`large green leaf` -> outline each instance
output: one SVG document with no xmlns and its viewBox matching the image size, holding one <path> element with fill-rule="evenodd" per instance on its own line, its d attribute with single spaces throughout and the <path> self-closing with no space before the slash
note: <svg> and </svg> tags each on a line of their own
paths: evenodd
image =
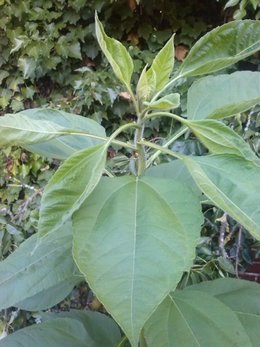
<svg viewBox="0 0 260 347">
<path fill-rule="evenodd" d="M 39 230 L 39 236 L 42 237 L 51 232 L 53 232 L 63 225 L 81 205 L 87 197 L 93 190 L 99 181 L 105 167 L 107 153 L 107 149 L 106 145 L 96 145 L 96 146 L 85 149 L 75 153 L 62 164 L 45 187 L 41 202 L 40 215 L 38 226 Z"/>
<path fill-rule="evenodd" d="M 14 306 L 24 310 L 31 311 L 38 311 L 47 309 L 55 305 L 60 302 L 70 294 L 74 286 L 79 283 L 83 279 L 79 276 L 74 276 L 69 278 L 64 281 L 53 286 L 47 289 L 43 290 L 36 294 L 24 300 L 18 302 L 13 305 Z"/>
<path fill-rule="evenodd" d="M 230 308 L 215 298 L 205 293 L 197 291 L 185 291 L 176 291 L 168 296 L 157 309 L 145 325 L 144 332 L 148 347 L 187 347 L 210 347 L 221 346 L 225 347 L 236 346 L 241 346 L 252 347 L 248 336 L 240 321 Z"/>
<path fill-rule="evenodd" d="M 67 135 L 50 140 L 47 142 L 31 145 L 26 145 L 26 135 L 23 140 L 25 144 L 22 146 L 30 151 L 35 152 L 41 155 L 48 157 L 60 159 L 65 159 L 77 151 L 104 142 L 104 141 L 95 137 L 95 136 L 103 138 L 106 136 L 104 128 L 96 122 L 90 119 L 74 114 L 72 114 L 58 110 L 37 108 L 35 109 L 30 109 L 20 112 L 16 116 L 20 115 L 25 116 L 31 121 L 36 121 L 38 125 L 39 121 L 50 121 L 66 129 L 83 131 L 91 136 L 75 135 Z M 17 144 L 15 141 L 14 139 L 14 143 Z"/>
<path fill-rule="evenodd" d="M 247 143 L 237 133 L 227 126 L 220 122 L 215 120 L 199 120 L 197 121 L 185 121 L 184 125 L 185 124 L 190 128 L 199 140 L 208 148 L 211 153 L 218 154 L 233 154 L 239 156 L 248 160 L 256 161 L 260 166 L 260 160 L 255 154 Z"/>
<path fill-rule="evenodd" d="M 253 347 L 259 346 L 260 334 L 259 326 L 260 328 L 260 285 L 256 283 L 242 280 L 226 278 L 224 279 L 219 279 L 212 281 L 208 281 L 195 285 L 187 287 L 186 289 L 200 291 L 215 297 L 233 310 L 236 314 L 250 338 Z"/>
<path fill-rule="evenodd" d="M 133 62 L 131 57 L 124 46 L 118 41 L 114 39 L 107 36 L 101 23 L 98 18 L 97 13 L 95 19 L 96 27 L 96 34 L 98 42 L 102 50 L 110 64 L 117 78 L 126 85 L 129 90 L 130 88 L 131 79 L 134 67 Z"/>
<path fill-rule="evenodd" d="M 74 311 L 60 314 L 53 314 L 53 318 L 49 317 L 48 321 L 19 330 L 0 341 L 0 347 L 54 347 L 60 346 L 67 347 L 99 347 L 103 346 L 110 347 L 115 347 L 120 339 L 120 331 L 112 319 L 102 314 L 95 312 L 81 312 Z"/>
<path fill-rule="evenodd" d="M 217 206 L 229 214 L 233 218 L 243 225 L 255 238 L 260 239 L 260 177 L 260 165 L 255 162 L 249 161 L 237 156 L 236 155 L 216 155 L 197 157 L 183 157 L 184 162 L 196 183 L 206 196 Z"/>
<path fill-rule="evenodd" d="M 63 135 L 63 127 L 50 121 L 38 121 L 30 119 L 24 115 L 7 114 L 7 115 L 0 117 L 0 146 L 22 145 L 26 144 L 44 142 Z"/>
<path fill-rule="evenodd" d="M 158 305 L 177 284 L 185 270 L 189 269 L 195 254 L 195 247 L 199 237 L 202 220 L 199 199 L 185 186 L 170 180 L 151 177 L 138 178 L 129 176 L 120 178 L 102 178 L 98 185 L 93 193 L 73 216 L 73 230 L 74 234 L 73 249 L 74 258 L 81 272 L 85 275 L 90 286 L 99 299 L 123 329 L 130 340 L 133 347 L 137 346 L 140 332 L 145 322 Z M 158 258 L 160 262 L 158 271 Z"/>
<path fill-rule="evenodd" d="M 35 249 L 37 235 L 32 236 L 22 243 L 19 248 L 0 263 L 0 309 L 16 305 L 20 301 L 30 298 L 39 293 L 44 293 L 44 291 L 52 288 L 65 281 L 77 283 L 81 278 L 77 270 L 71 255 L 72 236 L 71 229 L 71 224 L 66 224 L 58 233 L 52 234 L 44 239 L 39 246 Z M 49 306 L 57 303 L 62 299 L 60 293 L 56 297 L 52 297 L 49 305 L 44 298 L 44 305 Z"/>
<path fill-rule="evenodd" d="M 180 68 L 177 74 L 183 76 L 194 76 L 208 74 L 220 70 L 237 62 L 256 52 L 260 49 L 260 22 L 251 20 L 242 20 L 230 22 L 214 29 L 201 38 L 192 48 Z"/>
<path fill-rule="evenodd" d="M 245 111 L 256 104 L 260 102 L 260 72 L 239 71 L 228 75 L 208 76 L 203 78 L 192 84 L 192 85 L 188 92 L 187 109 L 187 114 L 189 119 L 196 119 L 213 118 L 218 119 L 226 117 Z"/>
<path fill-rule="evenodd" d="M 155 91 L 159 91 L 160 90 L 166 85 L 169 80 L 171 74 L 174 67 L 174 36 L 172 36 L 165 45 L 159 52 L 154 59 L 150 68 L 147 72 L 148 79 L 148 81 L 150 76 L 154 74 L 155 76 Z"/>
</svg>

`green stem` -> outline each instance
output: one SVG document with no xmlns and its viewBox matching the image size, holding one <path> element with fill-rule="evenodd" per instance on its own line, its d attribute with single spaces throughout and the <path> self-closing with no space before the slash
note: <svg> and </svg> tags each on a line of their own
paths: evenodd
<svg viewBox="0 0 260 347">
<path fill-rule="evenodd" d="M 186 132 L 187 132 L 188 128 L 189 127 L 182 127 L 177 133 L 162 146 L 158 146 L 161 148 L 167 148 L 169 146 Z M 149 167 L 157 157 L 161 154 L 161 150 L 159 148 L 147 161 L 147 162 L 146 166 Z"/>
<path fill-rule="evenodd" d="M 134 142 L 136 146 L 138 156 L 137 161 L 137 176 L 141 176 L 143 173 L 146 167 L 145 151 L 144 147 L 140 142 L 143 138 L 144 124 L 143 120 L 139 117 L 138 118 L 137 124 L 140 126 L 136 129 L 135 135 L 135 139 Z"/>
<path fill-rule="evenodd" d="M 173 84 L 174 84 L 175 81 L 184 76 L 180 75 L 179 75 L 177 76 L 168 82 L 160 91 L 155 94 L 151 101 L 152 102 L 156 100 L 165 90 Z"/>
<path fill-rule="evenodd" d="M 136 123 L 129 123 L 127 124 L 126 124 L 118 128 L 109 138 L 106 145 L 107 145 L 107 147 L 111 144 L 120 133 L 130 128 L 139 128 L 139 125 Z M 135 150 L 135 147 L 134 148 Z"/>
<path fill-rule="evenodd" d="M 134 93 L 133 93 L 131 88 L 129 87 L 131 86 L 127 86 L 128 93 L 130 94 L 135 110 L 136 114 L 139 114 L 140 113 L 139 109 L 139 105 L 137 100 L 134 95 Z"/>
<path fill-rule="evenodd" d="M 183 157 L 182 155 L 177 153 L 173 151 L 163 147 L 159 145 L 157 145 L 148 141 L 146 141 L 142 140 L 141 142 L 140 140 L 138 144 L 144 145 L 151 148 L 157 149 L 160 153 L 164 153 L 172 156 L 178 159 L 183 159 Z"/>
<path fill-rule="evenodd" d="M 111 139 L 109 137 L 105 137 L 89 134 L 83 131 L 67 130 L 63 130 L 60 132 L 60 136 L 70 135 L 83 136 L 99 140 L 103 140 L 105 142 Z M 136 149 L 136 146 L 117 140 L 112 140 L 111 143 L 124 147 L 134 149 Z"/>
<path fill-rule="evenodd" d="M 145 121 L 146 120 L 156 117 L 161 116 L 169 117 L 174 119 L 184 124 L 188 123 L 187 122 L 187 120 L 175 114 L 168 112 L 155 112 L 150 114 L 149 114 L 144 117 Z"/>
</svg>

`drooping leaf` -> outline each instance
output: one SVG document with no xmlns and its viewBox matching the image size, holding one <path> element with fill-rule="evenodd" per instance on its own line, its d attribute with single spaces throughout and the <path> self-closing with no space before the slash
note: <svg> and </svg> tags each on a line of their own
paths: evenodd
<svg viewBox="0 0 260 347">
<path fill-rule="evenodd" d="M 55 305 L 60 302 L 70 294 L 74 286 L 80 282 L 81 278 L 80 276 L 73 276 L 70 280 L 70 278 L 47 289 L 43 290 L 36 294 L 22 301 L 17 302 L 13 306 L 17 307 L 24 310 L 31 311 L 38 311 L 47 309 Z"/>
<path fill-rule="evenodd" d="M 45 346 L 54 347 L 60 346 L 69 347 L 73 346 L 78 347 L 99 347 L 103 346 L 110 347 L 115 347 L 120 339 L 120 331 L 112 319 L 100 313 L 87 311 L 81 312 L 74 311 L 58 314 L 53 314 L 54 317 L 42 323 L 19 330 L 0 341 L 0 347 L 47 347 Z"/>
<path fill-rule="evenodd" d="M 168 110 L 176 108 L 180 105 L 180 95 L 177 93 L 172 93 L 174 94 L 169 94 L 153 102 L 145 102 L 143 103 L 151 109 L 158 110 Z"/>
<path fill-rule="evenodd" d="M 95 22 L 96 34 L 98 42 L 102 50 L 110 64 L 117 78 L 126 85 L 129 90 L 130 87 L 131 79 L 134 67 L 133 62 L 131 57 L 124 46 L 118 41 L 114 39 L 107 36 L 101 23 L 98 18 L 96 13 Z"/>
<path fill-rule="evenodd" d="M 214 29 L 201 38 L 192 48 L 180 68 L 177 74 L 183 76 L 196 76 L 211 73 L 220 70 L 237 62 L 251 55 L 260 49 L 260 22 L 251 20 L 239 20 L 230 22 Z"/>
<path fill-rule="evenodd" d="M 174 36 L 172 36 L 165 45 L 159 52 L 156 56 L 150 68 L 147 72 L 148 81 L 152 75 L 155 74 L 155 79 L 156 83 L 155 87 L 155 91 L 159 91 L 160 90 L 166 85 L 169 80 L 171 74 L 174 67 Z"/>
<path fill-rule="evenodd" d="M 152 177 L 137 178 L 128 176 L 119 178 L 102 178 L 95 190 L 73 216 L 73 256 L 81 272 L 85 275 L 90 286 L 99 299 L 126 333 L 133 347 L 137 346 L 140 332 L 145 322 L 158 305 L 177 284 L 184 271 L 190 268 L 193 259 L 202 221 L 199 199 L 185 186 L 175 182 Z M 158 271 L 158 259 L 160 259 L 160 271 Z"/>
<path fill-rule="evenodd" d="M 145 325 L 144 332 L 148 347 L 155 347 L 159 346 L 170 347 L 181 347 L 191 346 L 197 347 L 222 346 L 226 347 L 233 346 L 244 346 L 253 347 L 250 342 L 249 338 L 241 323 L 235 314 L 230 308 L 217 299 L 205 293 L 197 291 L 181 291 L 177 290 L 169 295 L 159 306 Z"/>
<path fill-rule="evenodd" d="M 66 224 L 59 232 L 48 236 L 43 240 L 39 246 L 35 250 L 37 235 L 34 235 L 23 242 L 19 248 L 0 263 L 0 309 L 7 308 L 16 304 L 46 290 L 50 289 L 65 281 L 69 282 L 74 281 L 75 284 L 79 282 L 80 276 L 71 255 L 71 247 L 72 241 L 71 224 Z M 57 297 L 51 297 L 50 306 L 47 303 L 47 298 L 44 298 L 45 304 L 50 307 L 54 301 L 56 305 L 61 299 L 60 293 Z"/>
<path fill-rule="evenodd" d="M 90 119 L 74 114 L 67 113 L 59 110 L 37 108 L 35 109 L 30 109 L 20 112 L 19 115 L 24 115 L 30 120 L 38 122 L 39 121 L 49 121 L 67 129 L 83 131 L 90 135 L 94 135 L 94 137 L 88 136 L 67 135 L 50 140 L 50 141 L 32 145 L 22 145 L 28 150 L 44 156 L 59 159 L 65 159 L 77 151 L 104 142 L 104 141 L 95 137 L 95 136 L 103 138 L 106 136 L 104 128 L 96 122 Z M 26 141 L 26 137 L 25 135 L 24 141 Z"/>
<path fill-rule="evenodd" d="M 23 115 L 7 114 L 7 115 L 0 117 L 0 146 L 24 145 L 25 144 L 44 142 L 63 135 L 63 127 L 50 121 L 39 121 L 31 120 L 27 117 Z"/>
<path fill-rule="evenodd" d="M 231 116 L 238 113 L 243 112 L 260 102 L 260 72 L 238 71 L 229 75 L 208 76 L 194 82 L 188 92 L 187 107 L 187 111 L 188 119 L 201 119 L 208 118 L 219 119 Z"/>
<path fill-rule="evenodd" d="M 183 160 L 196 183 L 206 196 L 217 206 L 229 214 L 233 218 L 241 224 L 256 238 L 260 240 L 260 166 L 255 162 L 249 161 L 237 156 L 224 154 L 222 155 L 214 155 L 198 157 L 183 157 Z"/>
<path fill-rule="evenodd" d="M 233 154 L 251 161 L 256 161 L 260 166 L 260 160 L 255 154 L 252 150 L 250 146 L 234 131 L 230 128 L 222 123 L 218 121 L 212 120 L 199 120 L 197 121 L 185 121 L 185 125 L 189 127 L 200 141 L 208 148 L 211 153 L 218 154 Z"/>
<path fill-rule="evenodd" d="M 229 307 L 230 307 L 240 320 L 251 341 L 253 347 L 258 346 L 260 337 L 260 332 L 259 328 L 260 324 L 260 285 L 256 283 L 238 279 L 227 278 L 223 279 L 219 279 L 212 281 L 208 281 L 195 285 L 190 286 L 185 289 L 190 290 L 194 290 L 202 292 L 215 297 Z"/>
<path fill-rule="evenodd" d="M 40 238 L 50 233 L 55 231 L 64 224 L 81 205 L 87 197 L 93 190 L 99 181 L 105 167 L 107 153 L 107 149 L 106 145 L 96 145 L 96 146 L 81 150 L 72 155 L 63 163 L 52 177 L 45 188 L 41 201 L 40 216 L 38 225 Z"/>
</svg>

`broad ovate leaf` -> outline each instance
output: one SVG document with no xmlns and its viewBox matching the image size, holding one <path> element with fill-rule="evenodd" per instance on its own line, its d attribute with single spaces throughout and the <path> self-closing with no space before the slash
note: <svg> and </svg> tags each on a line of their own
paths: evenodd
<svg viewBox="0 0 260 347">
<path fill-rule="evenodd" d="M 191 121 L 185 121 L 185 123 L 193 132 L 200 141 L 208 148 L 211 153 L 218 154 L 233 154 L 239 156 L 248 160 L 256 161 L 260 166 L 260 160 L 255 154 L 247 143 L 237 133 L 227 126 L 220 122 L 215 120 L 209 120 L 205 120 Z"/>
<path fill-rule="evenodd" d="M 198 157 L 183 157 L 183 160 L 196 183 L 202 191 L 214 204 L 227 213 L 246 228 L 255 238 L 260 239 L 260 166 L 259 164 L 234 155 L 223 154 L 221 155 L 214 155 Z"/>
<path fill-rule="evenodd" d="M 30 326 L 20 330 L 6 337 L 0 341 L 0 347 L 54 347 L 60 346 L 67 347 L 99 347 L 103 346 L 110 347 L 115 347 L 118 343 L 120 339 L 120 332 L 118 328 L 111 318 L 97 312 L 83 311 L 73 311 L 59 314 L 49 314 L 48 320 L 42 323 Z"/>
<path fill-rule="evenodd" d="M 182 275 L 183 271 L 188 270 L 192 264 L 203 218 L 201 212 L 199 200 L 193 192 L 185 186 L 170 180 L 153 177 L 145 177 L 141 178 L 128 176 L 119 178 L 102 178 L 95 190 L 73 216 L 73 256 L 80 270 L 85 276 L 92 290 L 125 332 L 133 347 L 137 347 L 140 332 L 145 322 L 160 303 L 177 284 Z"/>
<path fill-rule="evenodd" d="M 251 55 L 260 49 L 260 22 L 252 20 L 240 20 L 236 21 L 230 22 L 214 29 L 201 38 L 192 48 L 180 68 L 177 74 L 181 76 L 195 76 L 207 74 L 220 70 L 237 62 Z"/>
<path fill-rule="evenodd" d="M 11 146 L 13 145 L 22 146 L 26 144 L 30 144 L 48 141 L 54 138 L 64 135 L 63 127 L 53 122 L 45 120 L 40 121 L 32 120 L 24 115 L 20 114 L 9 114 L 0 117 L 0 146 Z"/>
<path fill-rule="evenodd" d="M 110 64 L 115 74 L 120 81 L 126 85 L 128 89 L 130 89 L 131 79 L 134 67 L 133 62 L 131 57 L 124 46 L 118 41 L 114 39 L 107 36 L 101 23 L 98 18 L 97 13 L 95 19 L 96 36 L 99 44 L 102 50 Z"/>
<path fill-rule="evenodd" d="M 169 295 L 159 306 L 145 325 L 144 334 L 147 343 L 147 347 L 159 347 L 157 346 L 170 347 L 191 346 L 197 347 L 220 346 L 242 346 L 253 347 L 247 334 L 236 314 L 227 306 L 217 299 L 205 293 L 197 291 L 178 290 Z"/>
<path fill-rule="evenodd" d="M 80 281 L 80 275 L 71 256 L 72 238 L 71 225 L 69 222 L 57 233 L 52 234 L 45 238 L 35 250 L 37 235 L 33 235 L 21 244 L 17 250 L 16 250 L 4 260 L 0 264 L 0 310 L 11 306 L 15 306 L 17 303 L 30 298 L 40 293 L 44 295 L 44 291 L 51 289 L 65 281 L 76 284 Z M 47 304 L 47 298 L 43 298 L 44 306 L 49 306 L 58 303 L 62 298 L 59 292 L 56 297 L 52 297 L 50 302 Z"/>
<path fill-rule="evenodd" d="M 177 93 L 171 93 L 173 94 L 169 94 L 155 101 L 151 102 L 144 102 L 145 105 L 151 109 L 158 110 L 170 110 L 179 107 L 180 103 L 180 95 Z"/>
<path fill-rule="evenodd" d="M 253 347 L 258 346 L 260 337 L 260 332 L 259 328 L 260 324 L 260 285 L 257 283 L 238 279 L 226 278 L 224 279 L 219 279 L 212 281 L 208 281 L 195 285 L 187 287 L 187 290 L 194 290 L 202 292 L 215 297 L 229 307 L 237 316 L 241 322 L 251 341 Z"/>
<path fill-rule="evenodd" d="M 147 73 L 148 81 L 152 75 L 155 74 L 155 91 L 158 91 L 162 89 L 168 82 L 171 74 L 174 67 L 174 36 L 172 36 L 165 45 L 159 52 L 154 59 L 150 68 L 148 69 Z"/>
<path fill-rule="evenodd" d="M 260 102 L 260 72 L 242 71 L 237 71 L 237 72 L 227 75 L 208 76 L 200 79 L 192 84 L 188 92 L 187 107 L 187 113 L 188 119 L 196 120 L 208 118 L 219 119 L 231 116 L 241 112 L 243 112 Z"/>
<path fill-rule="evenodd" d="M 23 147 L 32 152 L 35 152 L 43 156 L 59 159 L 66 159 L 75 152 L 85 148 L 93 146 L 104 142 L 104 138 L 106 137 L 105 129 L 98 123 L 91 119 L 59 110 L 51 109 L 36 108 L 22 111 L 14 116 L 16 117 L 21 116 L 38 124 L 43 121 L 48 121 L 55 123 L 55 127 L 59 126 L 65 129 L 70 129 L 71 131 L 80 132 L 77 134 L 66 134 L 61 137 L 56 137 L 49 141 L 30 145 L 26 142 L 28 136 L 25 136 L 23 140 Z"/>
<path fill-rule="evenodd" d="M 156 86 L 156 75 L 154 71 L 155 70 L 151 70 L 151 73 L 147 74 L 147 67 L 146 65 L 142 71 L 142 72 L 138 81 L 136 89 L 136 93 L 138 98 L 141 102 L 151 99 L 155 92 Z"/>
<path fill-rule="evenodd" d="M 50 180 L 44 190 L 41 203 L 39 223 L 38 224 L 40 238 L 51 232 L 53 232 L 63 225 L 81 205 L 98 183 L 105 167 L 107 152 L 107 145 L 97 145 L 77 152 L 68 158 L 59 168 Z"/>
</svg>

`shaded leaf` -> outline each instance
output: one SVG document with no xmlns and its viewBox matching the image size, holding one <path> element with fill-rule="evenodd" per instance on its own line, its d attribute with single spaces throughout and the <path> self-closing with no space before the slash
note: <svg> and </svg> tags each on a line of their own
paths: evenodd
<svg viewBox="0 0 260 347">
<path fill-rule="evenodd" d="M 229 75 L 207 76 L 193 83 L 188 92 L 187 111 L 188 119 L 196 119 L 213 118 L 218 119 L 228 117 L 238 113 L 243 112 L 260 102 L 260 72 L 238 71 Z"/>
<path fill-rule="evenodd" d="M 201 38 L 192 48 L 180 68 L 177 74 L 183 76 L 196 76 L 211 73 L 220 70 L 237 62 L 251 55 L 260 49 L 260 22 L 251 20 L 241 20 L 230 22 L 214 29 Z"/>
<path fill-rule="evenodd" d="M 19 248 L 0 263 L 0 309 L 7 308 L 16 304 L 21 301 L 29 298 L 53 287 L 65 281 L 74 281 L 75 284 L 81 279 L 71 256 L 71 244 L 72 240 L 70 224 L 66 224 L 59 232 L 46 237 L 35 250 L 37 235 L 32 236 L 22 243 Z M 56 298 L 52 297 L 50 304 L 57 303 L 62 299 L 59 294 Z"/>
<path fill-rule="evenodd" d="M 167 347 L 194 346 L 198 347 L 221 346 L 229 347 L 230 346 L 251 346 L 249 338 L 239 320 L 229 307 L 225 305 L 215 298 L 207 294 L 196 291 L 177 290 L 166 298 L 159 306 L 145 325 L 144 332 L 148 347 L 155 347 L 160 346 Z"/>
<path fill-rule="evenodd" d="M 117 344 L 120 338 L 120 332 L 116 325 L 111 318 L 96 312 L 81 312 L 74 311 L 66 313 L 54 315 L 55 318 L 42 323 L 19 330 L 0 341 L 0 347 L 47 347 L 45 346 L 53 347 L 61 346 L 65 347 L 69 347 L 73 346 L 78 347 L 101 347 L 99 346 L 113 347 Z"/>
<path fill-rule="evenodd" d="M 133 347 L 137 347 L 140 332 L 145 322 L 157 306 L 173 288 L 175 288 L 184 271 L 189 269 L 195 254 L 195 247 L 199 236 L 202 219 L 199 200 L 188 188 L 171 180 L 148 177 L 138 178 L 129 176 L 117 178 L 103 178 L 98 185 L 93 193 L 73 216 L 74 239 L 73 244 L 73 256 L 81 272 L 85 275 L 90 286 L 101 302 L 122 328 L 130 340 Z M 158 259 L 160 259 L 160 271 L 158 271 Z"/>
<path fill-rule="evenodd" d="M 227 126 L 222 123 L 218 121 L 212 120 L 200 120 L 196 121 L 185 121 L 184 124 L 188 126 L 193 132 L 200 141 L 208 148 L 211 153 L 218 154 L 233 154 L 248 160 L 254 161 L 260 165 L 260 161 L 251 148 L 237 133 Z"/>
<path fill-rule="evenodd" d="M 106 136 L 104 128 L 96 122 L 88 118 L 58 110 L 50 109 L 37 108 L 35 109 L 30 109 L 20 112 L 19 115 L 24 115 L 30 119 L 28 120 L 39 121 L 50 121 L 56 125 L 67 129 L 83 131 L 90 135 L 99 136 L 104 138 Z M 28 150 L 39 154 L 45 156 L 58 159 L 65 159 L 75 152 L 84 148 L 96 145 L 105 141 L 93 137 L 72 135 L 66 135 L 39 144 L 29 145 L 22 145 Z"/>
<path fill-rule="evenodd" d="M 226 212 L 233 218 L 245 227 L 255 238 L 260 239 L 260 166 L 255 163 L 233 155 L 216 155 L 197 157 L 183 157 L 183 160 L 196 183 L 206 196 L 218 207 Z"/>
<path fill-rule="evenodd" d="M 68 158 L 59 168 L 51 178 L 44 190 L 41 202 L 40 215 L 38 226 L 39 230 L 39 237 L 42 237 L 51 232 L 53 232 L 63 225 L 81 205 L 96 186 L 100 179 L 106 164 L 107 149 L 106 145 L 96 145 L 96 146 L 81 150 Z"/>
<path fill-rule="evenodd" d="M 96 34 L 98 42 L 102 50 L 110 64 L 114 72 L 117 77 L 122 82 L 129 88 L 130 88 L 131 79 L 134 67 L 133 62 L 131 57 L 124 46 L 118 41 L 114 39 L 107 36 L 101 23 L 98 18 L 97 13 L 95 17 L 95 22 Z"/>
</svg>

